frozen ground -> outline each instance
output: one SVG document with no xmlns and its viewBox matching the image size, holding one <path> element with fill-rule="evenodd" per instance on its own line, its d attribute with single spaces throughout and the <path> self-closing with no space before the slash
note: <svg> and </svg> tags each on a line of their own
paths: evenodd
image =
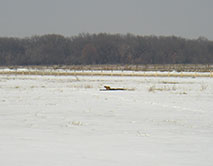
<svg viewBox="0 0 213 166">
<path fill-rule="evenodd" d="M 211 166 L 213 162 L 212 156 L 213 152 L 213 78 L 185 78 L 131 77 L 96 77 L 28 76 L 12 76 L 0 75 L 0 166 L 81 166 L 85 165 L 100 166 L 174 166 Z M 132 89 L 131 91 L 99 91 L 105 85 L 109 85 L 112 87 L 122 87 Z"/>
</svg>

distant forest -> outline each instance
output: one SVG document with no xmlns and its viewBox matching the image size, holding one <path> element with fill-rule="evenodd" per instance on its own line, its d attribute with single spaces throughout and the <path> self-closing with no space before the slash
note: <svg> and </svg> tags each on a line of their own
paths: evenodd
<svg viewBox="0 0 213 166">
<path fill-rule="evenodd" d="M 195 40 L 191 40 L 173 36 L 168 37 L 160 36 L 138 36 L 130 34 L 123 35 L 119 34 L 113 34 L 102 33 L 98 34 L 81 34 L 71 37 L 66 37 L 54 34 L 39 36 L 34 36 L 27 38 L 10 38 L 0 37 L 0 66 L 9 65 L 76 65 L 99 64 L 135 64 L 133 65 L 142 64 L 213 64 L 213 41 L 210 41 L 205 38 L 201 37 Z"/>
</svg>

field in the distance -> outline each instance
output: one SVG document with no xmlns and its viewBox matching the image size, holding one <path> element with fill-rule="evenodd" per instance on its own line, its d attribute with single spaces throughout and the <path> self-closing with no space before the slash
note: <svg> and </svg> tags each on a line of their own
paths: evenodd
<svg viewBox="0 0 213 166">
<path fill-rule="evenodd" d="M 213 106 L 213 79 L 209 77 L 142 77 L 90 76 L 49 76 L 45 75 L 41 76 L 35 75 L 0 75 L 0 165 L 11 166 L 56 166 L 85 165 L 102 166 L 106 165 L 139 166 L 143 165 L 162 166 L 197 166 L 203 165 L 208 166 L 212 165 L 213 161 L 212 155 L 213 151 L 213 114 L 212 110 Z M 100 91 L 106 85 L 113 87 L 120 87 L 131 89 L 131 91 Z"/>
<path fill-rule="evenodd" d="M 141 65 L 143 64 L 137 65 L 105 65 L 102 64 L 98 65 L 55 65 L 43 66 L 39 65 L 37 66 L 33 65 L 25 66 L 0 66 L 0 69 L 10 68 L 11 69 L 18 69 L 23 68 L 39 70 L 43 70 L 47 69 L 52 70 L 60 69 L 67 70 L 73 70 L 78 71 L 87 70 L 85 71 L 92 70 L 96 70 L 94 71 L 101 70 L 107 71 L 111 70 L 128 71 L 167 71 L 172 72 L 170 71 L 183 72 L 208 72 L 213 71 L 213 64 L 147 64 Z"/>
<path fill-rule="evenodd" d="M 85 65 L 57 66 L 59 65 L 51 66 L 0 66 L 0 75 L 40 75 L 69 76 L 122 76 L 145 77 L 213 77 L 213 65 L 189 64 L 169 64 L 165 65 Z"/>
</svg>

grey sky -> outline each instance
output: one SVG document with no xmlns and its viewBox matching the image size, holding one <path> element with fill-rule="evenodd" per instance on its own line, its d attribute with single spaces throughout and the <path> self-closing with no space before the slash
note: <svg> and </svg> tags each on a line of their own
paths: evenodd
<svg viewBox="0 0 213 166">
<path fill-rule="evenodd" d="M 173 35 L 188 38 L 197 38 L 200 36 L 204 36 L 213 41 L 213 0 L 0 0 L 0 36 L 3 37 L 7 36 L 18 37 L 22 37 L 55 33 L 67 36 L 72 36 L 83 32 L 96 33 L 102 32 L 111 33 L 123 33 L 121 34 L 131 33 L 139 35 Z"/>
</svg>

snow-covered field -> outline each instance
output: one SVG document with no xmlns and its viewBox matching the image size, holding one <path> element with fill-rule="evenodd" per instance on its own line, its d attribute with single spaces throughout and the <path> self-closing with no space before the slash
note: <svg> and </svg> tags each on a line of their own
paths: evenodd
<svg viewBox="0 0 213 166">
<path fill-rule="evenodd" d="M 100 166 L 194 166 L 211 166 L 213 162 L 213 78 L 180 78 L 140 77 L 123 77 L 83 76 L 79 77 L 71 76 L 28 76 L 0 75 L 0 166 L 81 166 L 85 165 Z M 120 87 L 132 89 L 128 91 L 100 91 L 104 85 L 109 85 L 112 87 Z"/>
</svg>

